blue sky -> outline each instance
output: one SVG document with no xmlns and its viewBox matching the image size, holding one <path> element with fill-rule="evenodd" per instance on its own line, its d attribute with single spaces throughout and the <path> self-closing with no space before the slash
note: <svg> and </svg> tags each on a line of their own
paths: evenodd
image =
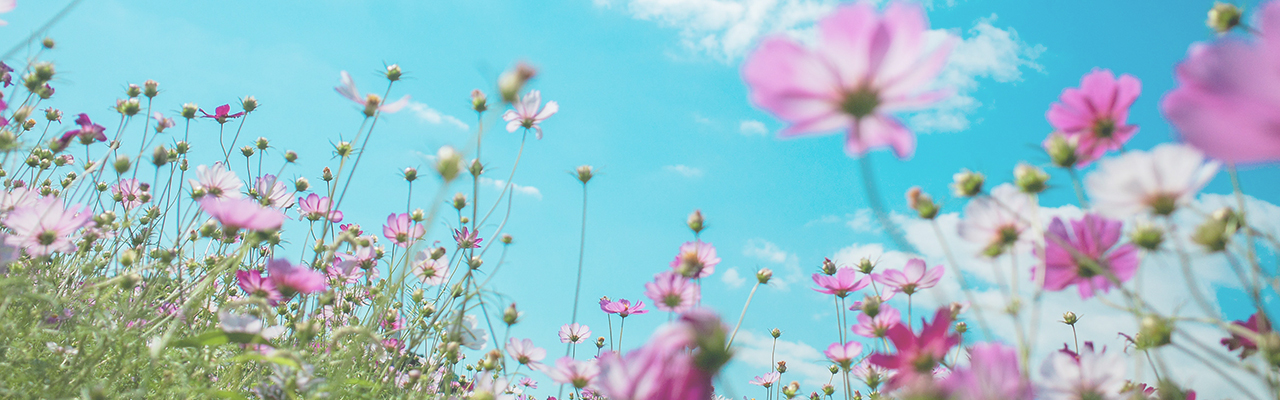
<svg viewBox="0 0 1280 400">
<path fill-rule="evenodd" d="M 882 239 L 867 216 L 856 161 L 843 154 L 840 136 L 782 141 L 773 136 L 783 125 L 748 103 L 737 65 L 759 37 L 779 31 L 803 36 L 813 20 L 836 3 L 822 0 L 599 0 L 510 2 L 490 0 L 450 2 L 318 0 L 306 4 L 244 0 L 193 2 L 88 0 L 51 32 L 59 47 L 45 57 L 58 63 L 57 108 L 114 123 L 111 107 L 127 85 L 154 78 L 162 85 L 156 108 L 173 115 L 184 102 L 195 102 L 207 109 L 253 94 L 263 105 L 247 120 L 239 147 L 265 135 L 277 149 L 296 150 L 303 158 L 283 176 L 305 176 L 318 185 L 321 167 L 333 165 L 330 142 L 351 137 L 362 119 L 356 107 L 333 92 L 340 70 L 350 71 L 363 90 L 381 92 L 386 84 L 377 74 L 384 64 L 397 63 L 408 73 L 392 95 L 411 94 L 416 105 L 380 122 L 344 210 L 348 219 L 375 230 L 391 211 L 402 212 L 407 188 L 397 173 L 403 168 L 428 166 L 423 156 L 446 144 L 465 146 L 478 124 L 467 99 L 472 88 L 491 89 L 498 73 L 522 59 L 540 70 L 534 86 L 562 110 L 544 124 L 545 139 L 529 142 L 514 182 L 521 186 L 507 231 L 517 240 L 495 285 L 527 313 L 513 337 L 528 337 L 557 355 L 556 328 L 568 320 L 577 255 L 581 185 L 566 173 L 582 163 L 601 168 L 591 186 L 582 319 L 601 335 L 607 328 L 592 304 L 601 296 L 642 299 L 642 285 L 663 269 L 689 234 L 682 221 L 691 210 L 702 209 L 709 221 L 703 238 L 717 246 L 724 261 L 704 287 L 704 302 L 734 321 L 750 287 L 721 277 L 735 272 L 748 280 L 758 267 L 771 267 L 784 284 L 760 290 L 742 328 L 760 344 L 768 328 L 782 328 L 792 356 L 825 368 L 813 350 L 835 341 L 830 299 L 809 290 L 808 277 L 826 256 L 868 254 Z M 1212 38 L 1203 24 L 1210 1 L 1123 2 L 1101 1 L 1056 2 L 936 0 L 928 6 L 931 24 L 965 39 L 943 80 L 958 87 L 961 96 L 938 112 L 908 118 L 921 134 L 915 156 L 905 163 L 882 151 L 870 155 L 892 211 L 906 213 L 900 194 L 918 184 L 956 213 L 964 202 L 948 194 L 950 175 L 963 167 L 985 172 L 992 183 L 1009 181 L 1016 162 L 1048 163 L 1037 145 L 1050 130 L 1043 113 L 1062 91 L 1096 66 L 1139 77 L 1144 89 L 1129 118 L 1142 129 L 1127 148 L 1145 149 L 1175 137 L 1155 107 L 1161 95 L 1173 87 L 1172 69 L 1191 43 Z M 506 179 L 520 138 L 499 128 L 496 110 L 488 115 L 484 157 L 493 179 Z M 27 0 L 7 16 L 3 46 L 17 42 L 66 2 Z M 726 375 L 736 394 L 758 396 L 746 379 L 767 371 L 757 351 L 747 350 Z M 1273 167 L 1257 167 L 1240 172 L 1245 191 L 1266 203 L 1280 198 Z M 1044 195 L 1042 205 L 1056 207 L 1075 201 L 1063 171 L 1050 169 L 1055 187 Z M 632 317 L 627 342 L 634 345 L 665 317 L 654 314 Z M 196 148 L 216 149 L 216 123 L 204 122 L 191 127 Z M 1230 317 L 1246 317 L 1238 292 L 1227 287 L 1218 293 Z M 413 207 L 428 208 L 436 182 L 424 178 L 414 187 Z M 1223 173 L 1205 192 L 1230 193 L 1230 185 Z M 498 192 L 491 185 L 480 193 L 486 208 Z M 1114 334 L 1100 334 L 1094 340 L 1121 348 Z M 817 379 L 802 372 L 783 378 L 807 384 Z M 1067 310 L 1045 307 L 1046 322 Z M 471 193 L 468 185 L 457 184 L 447 190 Z M 436 226 L 432 237 L 443 238 L 444 226 Z M 1103 325 L 1099 333 L 1125 329 Z"/>
</svg>

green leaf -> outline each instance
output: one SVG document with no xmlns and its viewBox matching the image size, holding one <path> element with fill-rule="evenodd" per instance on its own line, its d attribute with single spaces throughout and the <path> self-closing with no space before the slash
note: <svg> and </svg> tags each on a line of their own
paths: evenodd
<svg viewBox="0 0 1280 400">
<path fill-rule="evenodd" d="M 170 346 L 179 347 L 198 347 L 218 345 L 228 343 L 230 340 L 227 333 L 221 330 L 214 330 L 203 333 L 197 336 L 173 342 Z"/>
<path fill-rule="evenodd" d="M 235 362 L 241 362 L 253 360 L 254 361 L 262 361 L 269 362 L 281 365 L 289 366 L 296 369 L 301 369 L 300 365 L 295 361 L 288 358 L 264 355 L 256 352 L 249 352 L 231 359 Z"/>
</svg>

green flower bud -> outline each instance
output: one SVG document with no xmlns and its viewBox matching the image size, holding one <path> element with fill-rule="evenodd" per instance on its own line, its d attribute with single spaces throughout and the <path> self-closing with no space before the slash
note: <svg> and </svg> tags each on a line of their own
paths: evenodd
<svg viewBox="0 0 1280 400">
<path fill-rule="evenodd" d="M 1215 2 L 1214 6 L 1208 11 L 1208 17 L 1206 24 L 1209 28 L 1220 34 L 1226 33 L 1239 25 L 1243 13 L 1241 9 L 1235 5 L 1221 2 Z"/>
<path fill-rule="evenodd" d="M 939 212 L 940 206 L 934 202 L 932 198 L 927 194 L 923 193 L 922 189 L 918 187 L 912 187 L 906 192 L 906 197 L 909 208 L 914 209 L 921 218 L 930 220 L 935 218 Z"/>
<path fill-rule="evenodd" d="M 1045 171 L 1037 167 L 1025 163 L 1021 163 L 1014 169 L 1014 184 L 1023 192 L 1029 194 L 1037 194 L 1043 192 L 1047 187 L 1047 182 L 1050 177 Z"/>
<path fill-rule="evenodd" d="M 961 197 L 972 197 L 982 192 L 985 177 L 980 173 L 973 172 L 967 169 L 962 169 L 960 172 L 953 175 L 953 183 L 951 186 L 956 196 Z"/>
<path fill-rule="evenodd" d="M 773 271 L 768 268 L 762 268 L 757 272 L 756 276 L 759 284 L 768 284 L 773 275 Z"/>
<path fill-rule="evenodd" d="M 295 163 L 298 158 L 298 154 L 295 152 L 291 150 L 287 151 L 286 150 L 285 157 L 286 161 L 290 163 Z"/>
<path fill-rule="evenodd" d="M 397 64 L 393 64 L 386 67 L 386 71 L 385 75 L 388 80 L 392 82 L 398 81 L 402 76 L 402 70 Z"/>
<path fill-rule="evenodd" d="M 583 165 L 576 168 L 576 178 L 585 185 L 587 183 L 593 178 L 594 174 L 594 167 L 587 165 Z"/>
<path fill-rule="evenodd" d="M 182 106 L 182 109 L 180 115 L 184 118 L 189 120 L 195 118 L 196 113 L 198 109 L 198 105 L 194 103 L 187 103 Z"/>
<path fill-rule="evenodd" d="M 1078 142 L 1076 138 L 1069 138 L 1059 132 L 1053 132 L 1043 144 L 1043 147 L 1054 165 L 1064 168 L 1073 168 L 1079 159 L 1077 155 Z"/>
<path fill-rule="evenodd" d="M 158 93 L 158 82 L 152 80 L 148 80 L 144 82 L 144 88 L 143 93 L 146 97 L 151 98 L 155 97 Z"/>
<path fill-rule="evenodd" d="M 695 234 L 699 234 L 701 230 L 705 228 L 704 222 L 704 218 L 700 210 L 696 210 L 690 214 L 687 219 L 687 225 Z"/>
<path fill-rule="evenodd" d="M 1151 251 L 1158 251 L 1163 242 L 1164 238 L 1164 232 L 1159 228 L 1153 225 L 1140 223 L 1130 234 L 1130 238 L 1133 243 L 1144 249 Z"/>
<path fill-rule="evenodd" d="M 304 177 L 299 177 L 295 182 L 295 191 L 300 192 L 306 191 L 309 187 L 309 181 Z"/>
<path fill-rule="evenodd" d="M 455 195 L 452 201 L 452 205 L 455 209 L 460 211 L 467 206 L 467 199 L 464 193 L 459 192 L 455 194 Z"/>
<path fill-rule="evenodd" d="M 130 169 L 131 163 L 130 158 L 126 155 L 119 155 L 116 159 L 113 165 L 114 168 L 118 174 L 122 174 L 126 172 Z"/>
<path fill-rule="evenodd" d="M 500 240 L 504 245 L 508 245 L 512 243 L 513 239 L 512 235 L 508 234 L 503 234 L 500 238 Z"/>
<path fill-rule="evenodd" d="M 247 113 L 252 112 L 260 105 L 254 96 L 246 96 L 242 101 L 242 106 L 243 110 Z"/>
<path fill-rule="evenodd" d="M 472 107 L 477 112 L 483 112 L 487 110 L 487 100 L 486 96 L 483 92 L 478 89 L 474 89 L 471 95 Z"/>
<path fill-rule="evenodd" d="M 126 95 L 130 98 L 135 98 L 142 94 L 142 88 L 135 84 L 129 84 L 126 90 Z"/>
<path fill-rule="evenodd" d="M 463 168 L 462 163 L 462 156 L 458 153 L 450 146 L 442 146 L 437 153 L 436 170 L 445 182 L 449 182 L 456 178 Z"/>
<path fill-rule="evenodd" d="M 170 152 L 162 145 L 158 145 L 153 152 L 152 163 L 158 167 L 168 164 Z"/>
<path fill-rule="evenodd" d="M 1063 314 L 1061 322 L 1067 325 L 1075 325 L 1079 321 L 1079 317 L 1073 312 L 1068 311 Z"/>
</svg>

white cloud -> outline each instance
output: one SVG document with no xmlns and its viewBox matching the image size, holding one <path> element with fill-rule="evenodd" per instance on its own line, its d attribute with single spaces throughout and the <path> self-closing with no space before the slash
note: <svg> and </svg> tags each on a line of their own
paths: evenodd
<svg viewBox="0 0 1280 400">
<path fill-rule="evenodd" d="M 732 288 L 738 288 L 743 286 L 746 282 L 746 278 L 742 277 L 737 267 L 730 267 L 721 274 L 720 275 L 721 282 Z"/>
<path fill-rule="evenodd" d="M 687 165 L 669 165 L 663 167 L 664 170 L 670 172 L 680 175 L 687 178 L 697 178 L 704 175 L 704 171 L 698 168 L 686 166 Z"/>
<path fill-rule="evenodd" d="M 758 334 L 747 330 L 739 331 L 734 343 L 735 351 L 734 360 L 752 368 L 755 375 L 764 375 L 779 361 L 785 361 L 787 366 L 787 378 L 800 381 L 803 388 L 818 388 L 827 383 L 831 376 L 828 367 L 830 363 L 819 349 L 800 341 L 794 342 L 780 339 L 776 340 L 776 350 L 774 350 L 774 338 L 766 333 Z"/>
<path fill-rule="evenodd" d="M 768 134 L 768 130 L 763 122 L 754 120 L 744 120 L 740 122 L 739 131 L 742 135 L 749 136 L 765 136 Z"/>
<path fill-rule="evenodd" d="M 538 188 L 531 186 L 525 186 L 517 184 L 512 184 L 510 189 L 515 193 L 529 196 L 541 200 L 542 196 Z M 507 184 L 505 180 L 480 177 L 480 184 L 492 187 L 498 190 L 502 190 Z"/>
<path fill-rule="evenodd" d="M 464 131 L 469 129 L 469 125 L 463 122 L 457 118 L 440 112 L 424 103 L 416 102 L 411 101 L 406 108 L 418 118 L 423 121 L 436 125 L 446 124 L 457 128 Z"/>
<path fill-rule="evenodd" d="M 774 270 L 774 275 L 768 284 L 781 291 L 788 291 L 791 284 L 801 281 L 803 277 L 799 264 L 799 256 L 783 250 L 775 244 L 760 238 L 755 238 L 747 241 L 744 246 L 743 255 L 771 264 L 770 268 Z"/>
</svg>

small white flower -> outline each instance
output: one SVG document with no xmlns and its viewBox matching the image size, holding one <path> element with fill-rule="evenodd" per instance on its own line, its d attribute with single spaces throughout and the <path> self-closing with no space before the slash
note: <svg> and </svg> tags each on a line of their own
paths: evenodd
<svg viewBox="0 0 1280 400">
<path fill-rule="evenodd" d="M 1054 352 L 1042 365 L 1039 395 L 1045 400 L 1072 400 L 1081 399 L 1120 400 L 1126 398 L 1120 393 L 1125 384 L 1125 362 L 1118 353 L 1106 354 L 1094 352 L 1091 347 L 1086 347 L 1079 355 L 1079 360 L 1064 352 Z"/>
<path fill-rule="evenodd" d="M 1203 153 L 1193 147 L 1182 144 L 1161 144 L 1149 151 L 1133 150 L 1118 157 L 1103 160 L 1097 169 L 1086 178 L 1086 186 L 1097 210 L 1108 217 L 1121 218 L 1148 213 L 1167 216 L 1179 207 L 1191 203 L 1196 195 L 1218 172 L 1221 163 L 1206 159 Z"/>
</svg>

